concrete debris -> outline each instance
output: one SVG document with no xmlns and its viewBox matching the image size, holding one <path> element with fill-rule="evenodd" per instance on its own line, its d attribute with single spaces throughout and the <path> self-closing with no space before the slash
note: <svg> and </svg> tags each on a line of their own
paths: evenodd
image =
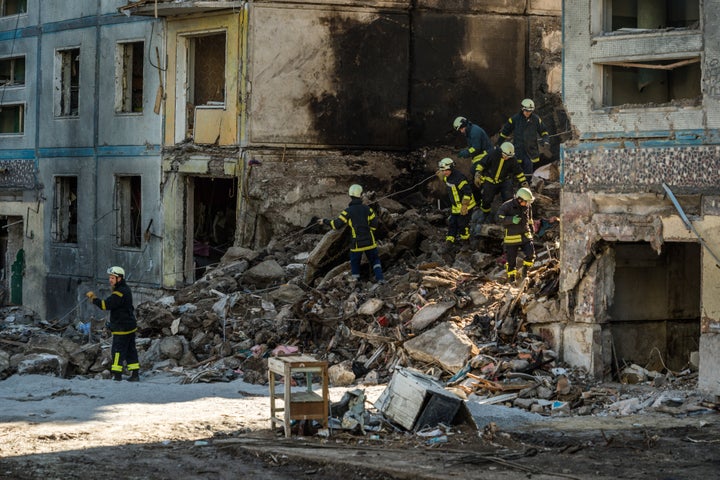
<svg viewBox="0 0 720 480">
<path fill-rule="evenodd" d="M 622 388 L 600 389 L 584 370 L 566 367 L 557 361 L 560 334 L 547 326 L 560 315 L 558 295 L 559 263 L 557 259 L 559 227 L 555 217 L 560 189 L 551 171 L 536 195 L 536 263 L 520 285 L 506 283 L 500 226 L 489 223 L 482 225 L 481 234 L 462 247 L 439 253 L 445 242 L 446 212 L 438 211 L 433 200 L 414 192 L 403 199 L 382 198 L 372 204 L 382 221 L 377 237 L 386 283 L 374 283 L 370 266 L 363 262 L 360 281 L 349 276 L 348 231 L 324 231 L 312 221 L 303 230 L 275 240 L 259 252 L 239 247 L 229 248 L 219 265 L 207 267 L 203 276 L 186 288 L 136 306 L 141 371 L 144 376 L 160 370 L 176 375 L 181 383 L 225 381 L 242 376 L 246 382 L 267 385 L 267 357 L 298 352 L 329 362 L 332 385 L 387 384 L 396 373 L 409 369 L 431 376 L 448 398 L 508 406 L 541 414 L 624 414 L 638 407 L 678 412 L 692 400 L 676 394 L 682 403 L 624 397 Z M 100 310 L 93 319 L 64 318 L 43 320 L 19 306 L 0 309 L 0 380 L 14 374 L 43 373 L 54 375 L 110 378 L 110 337 Z M 616 372 L 624 382 L 677 391 L 696 380 L 696 369 L 679 372 L 649 372 L 635 365 Z M 87 306 L 80 298 L 75 314 Z"/>
</svg>

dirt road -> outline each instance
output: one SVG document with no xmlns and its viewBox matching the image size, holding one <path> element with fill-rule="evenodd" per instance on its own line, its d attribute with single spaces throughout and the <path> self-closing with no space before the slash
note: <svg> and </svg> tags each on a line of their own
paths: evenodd
<svg viewBox="0 0 720 480">
<path fill-rule="evenodd" d="M 716 412 L 700 411 L 680 416 L 650 414 L 621 417 L 534 418 L 512 409 L 496 410 L 472 409 L 481 431 L 464 424 L 452 429 L 447 442 L 428 447 L 422 437 L 402 432 L 383 432 L 378 439 L 336 431 L 330 438 L 296 436 L 287 440 L 269 429 L 267 388 L 241 382 L 179 385 L 177 377 L 166 374 L 143 378 L 141 383 L 15 375 L 0 383 L 0 479 L 95 479 L 100 477 L 130 479 L 340 478 L 347 479 L 427 478 L 540 479 L 575 478 L 583 479 L 656 478 L 708 479 L 720 472 L 720 421 Z M 385 387 L 368 387 L 365 394 L 371 403 Z M 334 388 L 330 400 L 337 401 L 347 389 Z"/>
</svg>

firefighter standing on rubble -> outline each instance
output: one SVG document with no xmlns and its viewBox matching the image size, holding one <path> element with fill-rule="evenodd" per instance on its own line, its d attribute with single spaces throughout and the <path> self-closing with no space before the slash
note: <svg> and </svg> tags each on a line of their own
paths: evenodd
<svg viewBox="0 0 720 480">
<path fill-rule="evenodd" d="M 524 254 L 522 276 L 525 276 L 534 263 L 535 255 L 533 240 L 533 224 L 531 204 L 535 200 L 532 193 L 528 188 L 524 187 L 518 190 L 515 197 L 507 201 L 500 206 L 497 213 L 498 220 L 504 227 L 504 246 L 506 254 L 506 268 L 508 283 L 518 280 L 517 261 L 518 250 Z"/>
<path fill-rule="evenodd" d="M 454 161 L 449 158 L 443 158 L 438 165 L 438 176 L 444 181 L 451 207 L 451 214 L 448 223 L 448 228 L 446 236 L 446 246 L 454 245 L 457 239 L 463 241 L 467 241 L 470 237 L 469 224 L 473 208 L 476 204 L 470 184 L 462 173 L 454 168 Z"/>
<path fill-rule="evenodd" d="M 527 98 L 522 100 L 521 105 L 521 111 L 510 117 L 501 129 L 498 142 L 506 142 L 512 135 L 512 140 L 518 160 L 521 164 L 524 173 L 528 178 L 532 177 L 533 170 L 540 166 L 540 156 L 538 144 L 538 136 L 546 147 L 549 143 L 549 137 L 540 117 L 534 113 L 535 105 L 532 99 Z"/>
<path fill-rule="evenodd" d="M 336 230 L 346 225 L 350 227 L 351 235 L 350 260 L 352 277 L 356 280 L 360 280 L 360 267 L 363 254 L 365 255 L 373 270 L 375 278 L 378 283 L 385 283 L 374 233 L 378 223 L 377 216 L 371 207 L 363 204 L 362 197 L 363 190 L 360 185 L 355 184 L 349 187 L 348 193 L 351 199 L 347 208 L 341 212 L 337 218 L 332 220 L 326 219 L 319 219 L 317 223 L 327 225 Z"/>
<path fill-rule="evenodd" d="M 124 364 L 131 374 L 127 381 L 135 382 L 139 381 L 139 362 L 135 339 L 137 328 L 137 323 L 134 311 L 132 293 L 124 278 L 125 274 L 124 269 L 118 266 L 113 266 L 107 270 L 112 293 L 104 300 L 97 297 L 94 292 L 90 291 L 86 293 L 87 298 L 95 305 L 101 309 L 110 311 L 110 317 L 108 325 L 112 333 L 112 343 L 111 352 L 112 362 L 111 369 L 114 381 L 121 381 Z"/>
<path fill-rule="evenodd" d="M 492 143 L 485 130 L 481 127 L 469 121 L 466 117 L 458 116 L 453 123 L 453 128 L 466 137 L 467 147 L 458 152 L 458 157 L 463 158 L 471 158 L 472 164 L 472 171 L 476 170 L 478 164 L 492 148 Z M 481 189 L 472 187 L 476 200 L 480 198 L 481 194 Z"/>
<path fill-rule="evenodd" d="M 474 182 L 475 186 L 482 189 L 482 193 L 479 214 L 473 215 L 473 221 L 476 227 L 491 219 L 491 207 L 495 197 L 499 193 L 503 202 L 512 198 L 514 189 L 514 181 L 518 182 L 523 188 L 528 186 L 526 178 L 519 164 L 516 160 L 514 146 L 509 142 L 505 142 L 499 147 L 495 147 L 477 164 L 474 174 Z"/>
</svg>

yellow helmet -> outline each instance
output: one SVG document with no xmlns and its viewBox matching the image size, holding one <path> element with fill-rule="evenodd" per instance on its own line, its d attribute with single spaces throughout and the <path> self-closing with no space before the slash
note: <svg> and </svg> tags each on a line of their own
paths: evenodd
<svg viewBox="0 0 720 480">
<path fill-rule="evenodd" d="M 123 277 L 125 276 L 125 272 L 123 268 L 118 266 L 112 266 L 114 267 L 110 267 L 107 271 L 107 274 L 112 275 Z"/>
<path fill-rule="evenodd" d="M 450 158 L 442 158 L 444 159 L 440 160 L 438 166 L 439 170 L 443 171 L 450 170 L 452 169 L 454 165 L 454 161 Z"/>
<path fill-rule="evenodd" d="M 465 117 L 459 116 L 457 117 L 456 117 L 453 123 L 454 130 L 458 130 L 463 127 L 467 125 L 467 120 Z"/>
<path fill-rule="evenodd" d="M 354 184 L 350 186 L 348 193 L 350 197 L 356 197 L 360 198 L 362 195 L 363 190 L 361 186 L 362 185 Z"/>
<path fill-rule="evenodd" d="M 515 155 L 515 149 L 513 144 L 509 142 L 503 142 L 500 147 L 503 154 L 509 157 L 511 157 Z"/>
<path fill-rule="evenodd" d="M 521 199 L 529 203 L 531 203 L 534 201 L 534 197 L 530 189 L 523 187 L 524 188 L 520 188 L 517 192 L 516 197 Z"/>
</svg>

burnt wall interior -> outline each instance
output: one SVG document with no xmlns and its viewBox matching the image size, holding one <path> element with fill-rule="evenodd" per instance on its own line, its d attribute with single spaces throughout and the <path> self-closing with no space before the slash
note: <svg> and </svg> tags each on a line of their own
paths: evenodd
<svg viewBox="0 0 720 480">
<path fill-rule="evenodd" d="M 527 19 L 519 16 L 481 15 L 472 16 L 444 14 L 420 11 L 413 16 L 413 61 L 411 67 L 411 96 L 409 129 L 412 147 L 457 143 L 458 135 L 452 130 L 452 120 L 460 114 L 482 127 L 491 135 L 497 133 L 505 120 L 519 109 L 519 102 L 526 95 Z"/>
<path fill-rule="evenodd" d="M 193 258 L 196 269 L 194 277 L 199 278 L 208 265 L 217 264 L 222 256 L 233 243 L 235 234 L 237 183 L 233 178 L 199 177 L 192 177 L 191 183 L 193 190 L 193 205 L 187 205 L 193 220 L 192 231 Z"/>
<path fill-rule="evenodd" d="M 407 90 L 407 68 L 409 56 L 408 27 L 406 19 L 401 16 L 379 14 L 368 23 L 339 13 L 321 16 L 319 23 L 330 31 L 331 43 L 329 47 L 335 54 L 335 69 L 331 74 L 335 91 L 315 95 L 311 94 L 308 104 L 314 120 L 314 128 L 319 138 L 319 143 L 331 145 L 407 146 L 406 116 L 407 98 L 396 94 Z"/>
<path fill-rule="evenodd" d="M 615 248 L 614 296 L 609 311 L 615 358 L 621 369 L 624 364 L 635 363 L 651 370 L 663 371 L 664 367 L 678 371 L 687 366 L 690 352 L 699 350 L 700 324 L 701 264 L 700 245 L 695 243 L 664 243 L 660 255 L 647 243 L 616 243 Z"/>
</svg>

